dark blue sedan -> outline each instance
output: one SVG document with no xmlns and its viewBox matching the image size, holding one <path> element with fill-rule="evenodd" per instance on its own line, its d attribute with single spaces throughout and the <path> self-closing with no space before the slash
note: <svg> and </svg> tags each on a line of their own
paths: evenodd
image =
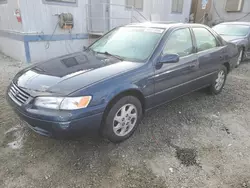
<svg viewBox="0 0 250 188">
<path fill-rule="evenodd" d="M 235 67 L 239 53 L 235 44 L 226 42 L 212 30 L 206 26 L 194 24 L 182 24 L 178 23 L 164 24 L 142 23 L 116 28 L 105 35 L 83 51 L 53 59 L 33 65 L 21 71 L 16 75 L 8 89 L 7 94 L 8 100 L 19 116 L 28 123 L 30 128 L 41 135 L 58 138 L 77 134 L 81 135 L 93 133 L 98 133 L 113 142 L 120 142 L 130 137 L 136 129 L 146 111 L 167 102 L 194 91 L 204 88 L 208 88 L 212 94 L 219 94 L 222 90 L 229 72 Z"/>
</svg>

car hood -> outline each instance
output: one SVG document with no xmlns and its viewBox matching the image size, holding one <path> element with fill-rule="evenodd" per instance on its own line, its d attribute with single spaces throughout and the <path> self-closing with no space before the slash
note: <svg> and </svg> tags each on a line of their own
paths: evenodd
<svg viewBox="0 0 250 188">
<path fill-rule="evenodd" d="M 232 42 L 236 43 L 242 40 L 244 40 L 244 37 L 236 36 L 222 36 L 222 37 L 225 41 Z"/>
<path fill-rule="evenodd" d="M 25 69 L 19 72 L 15 77 L 13 81 L 17 86 L 29 92 L 33 96 L 40 92 L 45 93 L 55 93 L 65 95 L 67 95 L 75 91 L 93 84 L 113 77 L 120 74 L 134 69 L 142 65 L 142 63 L 138 63 L 126 61 L 122 61 L 110 56 L 102 55 L 100 54 L 98 55 L 92 52 L 79 52 L 72 54 L 52 59 L 45 62 L 39 63 Z"/>
</svg>

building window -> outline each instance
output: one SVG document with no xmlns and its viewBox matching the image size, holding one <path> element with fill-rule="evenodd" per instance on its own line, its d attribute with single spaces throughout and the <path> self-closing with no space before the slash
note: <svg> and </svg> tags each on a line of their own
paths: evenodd
<svg viewBox="0 0 250 188">
<path fill-rule="evenodd" d="M 76 5 L 77 4 L 77 0 L 43 0 L 44 3 L 51 4 L 56 4 L 69 5 L 69 4 L 72 5 Z"/>
<path fill-rule="evenodd" d="M 242 7 L 243 7 L 244 0 L 227 0 L 225 10 L 228 12 L 238 12 L 242 11 Z"/>
<path fill-rule="evenodd" d="M 126 6 L 129 8 L 133 7 L 137 9 L 143 9 L 143 0 L 126 0 Z"/>
<path fill-rule="evenodd" d="M 4 4 L 7 3 L 7 0 L 0 0 L 0 4 Z"/>
<path fill-rule="evenodd" d="M 183 6 L 184 0 L 172 0 L 172 13 L 182 13 L 183 9 Z"/>
</svg>

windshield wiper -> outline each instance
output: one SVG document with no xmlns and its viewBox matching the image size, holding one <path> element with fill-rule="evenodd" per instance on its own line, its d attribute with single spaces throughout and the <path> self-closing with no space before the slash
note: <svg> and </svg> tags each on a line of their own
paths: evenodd
<svg viewBox="0 0 250 188">
<path fill-rule="evenodd" d="M 84 46 L 83 49 L 83 51 L 89 51 L 94 53 L 96 52 L 92 49 L 88 47 Z"/>
<path fill-rule="evenodd" d="M 125 60 L 123 58 L 117 55 L 110 54 L 110 53 L 106 51 L 107 52 L 97 52 L 98 54 L 102 54 L 114 57 L 122 61 Z"/>
</svg>

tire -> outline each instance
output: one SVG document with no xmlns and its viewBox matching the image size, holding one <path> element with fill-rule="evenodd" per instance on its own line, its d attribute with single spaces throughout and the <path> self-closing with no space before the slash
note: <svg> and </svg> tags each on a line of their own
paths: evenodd
<svg viewBox="0 0 250 188">
<path fill-rule="evenodd" d="M 221 93 L 222 90 L 225 84 L 227 77 L 227 69 L 223 64 L 220 69 L 218 71 L 213 80 L 212 84 L 209 89 L 211 94 L 216 95 L 220 93 Z"/>
<path fill-rule="evenodd" d="M 139 99 L 133 96 L 127 96 L 123 97 L 113 105 L 109 111 L 107 116 L 104 122 L 104 126 L 102 130 L 103 137 L 114 143 L 118 143 L 124 141 L 130 137 L 134 132 L 137 128 L 142 118 L 142 114 L 143 114 L 141 102 L 140 103 Z"/>
<path fill-rule="evenodd" d="M 236 68 L 240 66 L 240 65 L 244 59 L 244 50 L 245 49 L 241 48 L 240 47 L 239 54 L 237 61 Z"/>
</svg>

